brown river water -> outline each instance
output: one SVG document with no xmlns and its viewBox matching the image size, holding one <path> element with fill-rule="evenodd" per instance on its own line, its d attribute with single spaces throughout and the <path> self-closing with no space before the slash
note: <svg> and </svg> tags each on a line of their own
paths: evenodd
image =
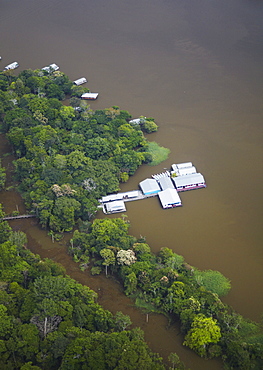
<svg viewBox="0 0 263 370">
<path fill-rule="evenodd" d="M 16 60 L 20 65 L 18 71 L 28 68 L 39 68 L 54 62 L 73 80 L 85 76 L 92 92 L 100 92 L 99 99 L 91 104 L 91 108 L 98 109 L 118 105 L 136 117 L 142 115 L 154 117 L 159 126 L 159 131 L 147 137 L 172 150 L 169 158 L 157 167 L 142 166 L 130 180 L 122 186 L 122 190 L 135 190 L 141 180 L 168 167 L 173 163 L 191 161 L 206 178 L 207 188 L 181 194 L 183 208 L 162 210 L 157 198 L 127 203 L 127 216 L 131 223 L 130 233 L 136 236 L 144 235 L 154 252 L 165 246 L 184 256 L 187 262 L 201 269 L 219 270 L 232 281 L 232 290 L 224 300 L 244 316 L 258 321 L 263 310 L 262 186 L 263 182 L 263 148 L 262 144 L 263 94 L 263 2 L 258 0 L 201 0 L 197 1 L 161 0 L 81 0 L 72 2 L 67 0 L 0 1 L 0 68 Z M 144 329 L 147 342 L 164 357 L 175 350 L 190 369 L 221 369 L 221 364 L 216 361 L 204 361 L 182 346 L 178 327 L 166 328 L 166 318 L 152 314 L 147 324 L 145 318 L 122 293 L 120 285 L 109 279 L 92 277 L 79 271 L 66 253 L 65 245 L 67 237 L 60 243 L 53 243 L 32 219 L 11 222 L 11 227 L 27 232 L 30 249 L 44 257 L 50 257 L 63 264 L 72 277 L 96 290 L 104 307 L 113 311 L 121 310 L 131 316 L 133 322 Z M 7 213 L 17 208 L 23 212 L 23 204 L 19 196 L 12 192 L 2 192 L 0 196 Z M 1 139 L 1 153 L 10 151 Z M 5 157 L 4 164 L 10 162 L 10 157 Z M 106 217 L 100 213 L 97 217 Z"/>
</svg>

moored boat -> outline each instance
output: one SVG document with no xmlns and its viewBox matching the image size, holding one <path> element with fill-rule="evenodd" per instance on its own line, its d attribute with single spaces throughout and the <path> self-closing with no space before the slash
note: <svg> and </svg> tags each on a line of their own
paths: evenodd
<svg viewBox="0 0 263 370">
<path fill-rule="evenodd" d="M 79 85 L 83 84 L 87 82 L 87 79 L 83 77 L 78 79 L 72 82 L 74 83 L 74 84 L 78 86 Z"/>
<path fill-rule="evenodd" d="M 19 66 L 18 62 L 14 62 L 10 64 L 5 67 L 4 70 L 10 70 L 18 68 Z"/>
</svg>

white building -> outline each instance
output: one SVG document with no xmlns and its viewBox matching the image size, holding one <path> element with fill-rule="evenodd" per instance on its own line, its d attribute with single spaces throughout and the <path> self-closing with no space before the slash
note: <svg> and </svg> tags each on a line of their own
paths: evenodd
<svg viewBox="0 0 263 370">
<path fill-rule="evenodd" d="M 178 170 L 178 176 L 182 176 L 192 174 L 197 173 L 197 171 L 195 167 L 196 166 L 190 166 L 192 167 L 187 167 L 179 169 Z"/>
<path fill-rule="evenodd" d="M 119 201 L 114 201 L 106 203 L 104 205 L 103 209 L 104 213 L 108 214 L 121 212 L 125 212 L 126 210 L 126 208 L 124 202 L 121 200 L 117 200 Z"/>
<path fill-rule="evenodd" d="M 161 204 L 164 209 L 177 207 L 182 205 L 181 200 L 175 188 L 168 188 L 158 193 L 158 196 L 160 200 Z"/>
<path fill-rule="evenodd" d="M 206 187 L 205 179 L 204 179 L 203 175 L 199 173 L 194 173 L 196 174 L 191 174 L 182 176 L 178 176 L 173 178 L 174 183 L 178 192 L 180 191 L 184 191 L 201 188 Z"/>
<path fill-rule="evenodd" d="M 146 118 L 147 117 L 141 117 L 139 118 L 133 119 L 128 122 L 131 124 L 139 124 L 137 125 L 143 124 Z"/>
<path fill-rule="evenodd" d="M 42 70 L 49 72 L 51 72 L 59 70 L 59 66 L 57 64 L 53 63 L 54 64 L 51 64 L 48 66 L 42 68 Z"/>
<path fill-rule="evenodd" d="M 73 81 L 75 85 L 79 85 L 83 84 L 87 82 L 87 79 L 83 77 L 78 79 L 74 81 Z"/>
<path fill-rule="evenodd" d="M 131 191 L 120 193 L 112 194 L 105 196 L 102 197 L 100 201 L 101 203 L 105 203 L 114 201 L 119 200 L 126 200 L 138 198 L 140 195 L 141 194 L 139 190 L 133 190 L 135 191 Z"/>
<path fill-rule="evenodd" d="M 160 187 L 156 180 L 154 179 L 147 178 L 139 183 L 140 186 L 144 195 L 154 195 L 161 191 Z"/>
</svg>

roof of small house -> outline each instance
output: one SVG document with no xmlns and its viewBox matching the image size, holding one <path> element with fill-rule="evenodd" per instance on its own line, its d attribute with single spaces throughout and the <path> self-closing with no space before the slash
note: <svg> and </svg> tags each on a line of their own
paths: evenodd
<svg viewBox="0 0 263 370">
<path fill-rule="evenodd" d="M 201 183 L 205 183 L 205 181 L 203 175 L 199 173 L 194 173 L 196 174 L 191 174 L 187 175 L 174 177 L 173 180 L 177 188 L 178 187 L 190 185 Z"/>
<path fill-rule="evenodd" d="M 83 84 L 87 82 L 87 79 L 84 77 L 78 79 L 74 81 L 73 80 L 74 84 L 79 85 Z"/>
<path fill-rule="evenodd" d="M 124 202 L 122 200 L 119 200 L 111 202 L 105 204 L 104 206 L 107 212 L 110 213 L 126 211 L 126 208 Z"/>
<path fill-rule="evenodd" d="M 161 190 L 159 185 L 155 179 L 147 178 L 139 183 L 140 186 L 144 194 L 150 194 L 159 192 Z"/>
<path fill-rule="evenodd" d="M 175 188 L 168 188 L 158 193 L 158 196 L 163 207 L 163 208 L 167 208 L 167 206 L 172 205 L 181 205 L 181 200 Z"/>
<path fill-rule="evenodd" d="M 195 167 L 193 166 L 189 167 L 187 167 L 178 169 L 178 175 L 181 176 L 197 173 L 197 171 Z"/>
</svg>

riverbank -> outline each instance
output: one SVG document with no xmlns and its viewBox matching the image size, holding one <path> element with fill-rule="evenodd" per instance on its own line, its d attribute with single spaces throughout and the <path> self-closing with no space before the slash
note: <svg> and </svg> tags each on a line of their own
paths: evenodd
<svg viewBox="0 0 263 370">
<path fill-rule="evenodd" d="M 38 254 L 43 258 L 50 258 L 64 266 L 68 275 L 83 284 L 88 286 L 98 294 L 98 301 L 104 308 L 109 310 L 113 313 L 120 311 L 130 316 L 133 323 L 133 327 L 138 326 L 144 330 L 146 340 L 152 350 L 159 353 L 165 360 L 171 352 L 176 352 L 188 368 L 193 369 L 198 369 L 211 370 L 211 367 L 216 370 L 222 369 L 222 364 L 217 360 L 211 360 L 207 361 L 199 357 L 182 345 L 183 339 L 178 325 L 173 325 L 167 328 L 168 320 L 162 315 L 150 314 L 148 322 L 146 322 L 146 315 L 136 308 L 131 300 L 124 295 L 121 285 L 113 279 L 107 279 L 103 274 L 95 277 L 91 275 L 88 271 L 84 272 L 80 271 L 78 266 L 67 253 L 67 243 L 71 237 L 71 233 L 65 234 L 62 241 L 53 243 L 51 239 L 47 234 L 45 230 L 41 229 L 35 220 L 31 219 L 11 220 L 10 224 L 13 229 L 22 231 L 26 233 L 28 240 L 28 248 L 34 253 Z M 4 205 L 4 210 L 9 213 L 18 207 L 20 212 L 25 212 L 24 204 L 20 195 L 14 190 L 2 191 L 0 194 L 0 200 Z M 4 135 L 0 135 L 0 140 L 1 156 L 7 169 L 8 180 L 11 181 L 12 156 L 3 156 L 11 151 Z"/>
</svg>

